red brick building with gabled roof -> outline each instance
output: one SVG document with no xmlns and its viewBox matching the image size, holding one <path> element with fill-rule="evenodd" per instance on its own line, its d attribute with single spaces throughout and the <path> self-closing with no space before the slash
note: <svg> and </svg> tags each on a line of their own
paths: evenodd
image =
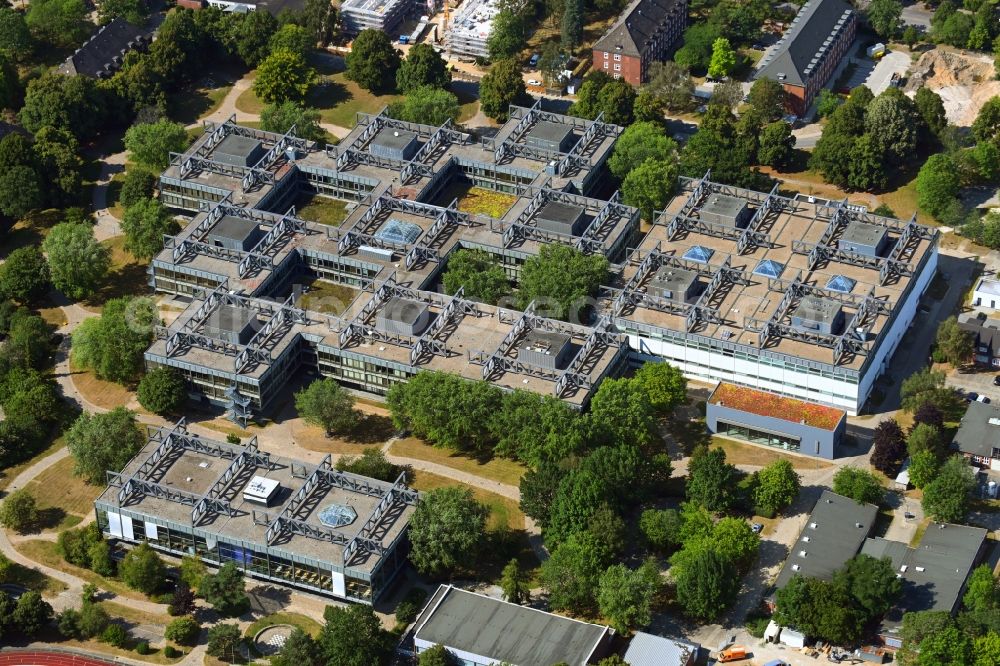
<svg viewBox="0 0 1000 666">
<path fill-rule="evenodd" d="M 659 60 L 663 60 L 679 41 L 687 22 L 687 0 L 634 0 L 626 9 L 615 23 L 593 46 L 593 70 L 604 72 L 616 79 L 623 79 L 636 87 L 645 82 L 650 64 Z"/>
</svg>

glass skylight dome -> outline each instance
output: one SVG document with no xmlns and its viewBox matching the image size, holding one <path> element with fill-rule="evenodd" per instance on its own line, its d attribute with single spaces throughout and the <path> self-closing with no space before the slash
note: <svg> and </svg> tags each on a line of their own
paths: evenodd
<svg viewBox="0 0 1000 666">
<path fill-rule="evenodd" d="M 404 244 L 409 244 L 415 242 L 422 232 L 421 228 L 418 225 L 396 219 L 390 219 L 374 234 L 376 238 L 389 242 Z"/>
<path fill-rule="evenodd" d="M 329 527 L 342 527 L 353 523 L 357 518 L 357 513 L 352 507 L 338 504 L 332 504 L 323 508 L 319 514 L 319 519 L 322 524 Z"/>
<path fill-rule="evenodd" d="M 784 269 L 784 264 L 773 260 L 762 260 L 753 271 L 754 274 L 770 278 L 779 278 Z"/>
<path fill-rule="evenodd" d="M 691 247 L 684 253 L 683 258 L 700 263 L 708 263 L 714 253 L 714 250 L 697 245 Z"/>
<path fill-rule="evenodd" d="M 835 275 L 830 278 L 826 284 L 828 290 L 846 293 L 852 292 L 856 284 L 856 281 L 848 277 L 841 275 Z"/>
</svg>

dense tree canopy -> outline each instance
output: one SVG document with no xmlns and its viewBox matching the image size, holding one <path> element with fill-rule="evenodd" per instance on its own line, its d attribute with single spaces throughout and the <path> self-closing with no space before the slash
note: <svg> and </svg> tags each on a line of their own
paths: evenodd
<svg viewBox="0 0 1000 666">
<path fill-rule="evenodd" d="M 375 92 L 389 91 L 395 85 L 397 71 L 401 61 L 399 52 L 394 48 L 387 34 L 381 30 L 365 29 L 354 40 L 351 51 L 346 57 L 346 76 L 363 88 Z"/>
<path fill-rule="evenodd" d="M 677 143 L 668 137 L 662 124 L 653 122 L 637 122 L 627 127 L 616 142 L 611 156 L 608 160 L 608 168 L 618 179 L 623 179 L 634 169 L 648 159 L 671 160 L 676 157 Z"/>
<path fill-rule="evenodd" d="M 402 99 L 389 105 L 389 115 L 395 118 L 409 122 L 441 126 L 447 121 L 457 122 L 460 109 L 458 99 L 452 92 L 432 85 L 425 85 L 412 90 Z"/>
<path fill-rule="evenodd" d="M 689 465 L 689 473 L 686 489 L 687 499 L 697 503 L 711 511 L 724 511 L 730 508 L 735 500 L 735 488 L 739 473 L 734 466 L 726 462 L 725 451 L 720 448 L 710 449 L 700 446 L 692 455 Z"/>
<path fill-rule="evenodd" d="M 148 595 L 158 590 L 166 582 L 166 566 L 157 553 L 147 543 L 143 543 L 129 550 L 125 557 L 118 566 L 118 574 L 127 585 Z"/>
<path fill-rule="evenodd" d="M 261 129 L 285 135 L 294 125 L 296 137 L 314 141 L 323 141 L 326 132 L 320 127 L 320 115 L 318 111 L 304 107 L 293 101 L 287 101 L 279 104 L 270 104 L 264 107 L 261 112 Z M 125 189 L 123 185 L 123 198 Z"/>
<path fill-rule="evenodd" d="M 420 43 L 412 46 L 396 72 L 396 84 L 400 93 L 408 93 L 424 86 L 430 86 L 436 88 L 443 88 L 451 82 L 451 76 L 447 64 L 437 51 L 429 43 Z"/>
<path fill-rule="evenodd" d="M 839 469 L 835 474 L 833 480 L 833 492 L 848 497 L 860 503 L 880 504 L 884 498 L 885 491 L 878 477 L 869 471 L 856 467 L 846 466 Z"/>
<path fill-rule="evenodd" d="M 677 163 L 671 160 L 649 158 L 630 170 L 622 183 L 621 190 L 624 202 L 639 209 L 645 220 L 652 221 L 657 213 L 667 205 L 677 188 L 678 174 Z"/>
<path fill-rule="evenodd" d="M 598 287 L 606 281 L 608 262 L 602 255 L 587 255 L 572 247 L 560 244 L 542 245 L 538 255 L 528 258 L 522 269 L 518 296 L 521 307 L 535 301 L 536 312 L 559 319 L 577 321 L 581 309 L 589 306 L 588 299 L 596 295 Z"/>
<path fill-rule="evenodd" d="M 388 666 L 393 653 L 394 641 L 393 636 L 383 629 L 371 606 L 360 604 L 352 604 L 346 607 L 327 606 L 324 613 L 325 624 L 317 641 L 324 663 L 342 666 Z"/>
<path fill-rule="evenodd" d="M 43 243 L 43 249 L 47 257 L 52 283 L 56 288 L 75 301 L 88 297 L 101 285 L 110 265 L 110 252 L 107 247 L 97 242 L 94 236 L 92 227 L 85 223 L 62 223 L 54 226 Z"/>
<path fill-rule="evenodd" d="M 39 248 L 35 246 L 27 246 L 12 250 L 0 267 L 0 290 L 5 298 L 11 298 L 21 303 L 31 303 L 43 296 L 48 291 L 50 284 L 50 274 L 48 265 Z"/>
<path fill-rule="evenodd" d="M 245 581 L 243 574 L 234 562 L 227 562 L 221 566 L 215 574 L 207 574 L 203 576 L 198 589 L 199 595 L 217 611 L 224 616 L 235 616 L 245 611 L 249 603 L 245 590 Z"/>
<path fill-rule="evenodd" d="M 163 247 L 163 236 L 177 233 L 179 226 L 177 222 L 157 199 L 146 199 L 138 202 L 126 210 L 121 222 L 121 226 L 125 236 L 125 249 L 140 259 L 150 259 L 158 253 Z"/>
<path fill-rule="evenodd" d="M 135 381 L 143 371 L 143 353 L 150 344 L 156 317 L 152 302 L 143 298 L 118 298 L 106 301 L 100 317 L 89 318 L 73 331 L 71 351 L 73 363 L 78 367 L 92 369 L 99 378 L 124 384 Z"/>
<path fill-rule="evenodd" d="M 361 420 L 361 414 L 354 409 L 354 398 L 331 377 L 315 380 L 295 394 L 295 405 L 298 413 L 306 422 L 323 427 L 327 434 L 345 434 L 351 432 Z"/>
<path fill-rule="evenodd" d="M 765 467 L 755 474 L 752 495 L 755 511 L 761 515 L 772 516 L 791 504 L 798 494 L 800 487 L 800 479 L 789 461 L 785 459 L 778 459 Z"/>
<path fill-rule="evenodd" d="M 85 412 L 81 414 L 66 433 L 67 446 L 74 459 L 75 473 L 85 478 L 88 482 L 96 485 L 104 483 L 107 471 L 120 471 L 144 444 L 145 438 L 136 421 L 135 413 L 123 407 L 117 407 L 109 412 L 92 414 Z"/>
<path fill-rule="evenodd" d="M 493 18 L 492 25 L 486 44 L 490 59 L 495 62 L 514 57 L 519 53 L 524 46 L 526 29 L 524 17 L 517 11 L 511 8 L 504 8 Z"/>
<path fill-rule="evenodd" d="M 302 53 L 286 48 L 278 48 L 269 54 L 259 65 L 253 85 L 254 93 L 266 103 L 281 104 L 289 101 L 302 102 L 316 78 L 316 71 L 307 63 Z"/>
<path fill-rule="evenodd" d="M 138 386 L 137 395 L 139 402 L 145 409 L 161 415 L 178 412 L 187 400 L 187 384 L 182 374 L 174 368 L 164 366 L 153 369 L 141 379 Z"/>
<path fill-rule="evenodd" d="M 941 467 L 936 476 L 923 490 L 922 506 L 926 515 L 938 522 L 951 523 L 961 522 L 968 510 L 969 496 L 975 485 L 975 478 L 963 456 L 956 455 L 948 459 Z"/>
<path fill-rule="evenodd" d="M 81 140 L 92 138 L 104 124 L 106 106 L 101 93 L 93 79 L 85 76 L 68 77 L 51 71 L 30 81 L 26 91 L 24 105 L 19 114 L 20 121 L 29 132 L 39 132 L 45 125 L 68 130 Z"/>
<path fill-rule="evenodd" d="M 482 250 L 468 249 L 460 249 L 449 255 L 447 269 L 442 277 L 442 283 L 446 294 L 455 294 L 459 288 L 463 288 L 463 297 L 495 305 L 502 298 L 511 293 L 511 286 L 503 267 L 489 254 Z"/>
<path fill-rule="evenodd" d="M 36 2 L 31 2 L 25 15 L 26 24 L 35 38 L 58 48 L 75 48 L 83 41 L 93 28 L 92 24 L 87 22 L 88 9 L 82 0 L 40 0 Z"/>
<path fill-rule="evenodd" d="M 494 120 L 503 121 L 507 119 L 510 105 L 516 103 L 526 95 L 526 87 L 517 62 L 512 59 L 505 59 L 493 63 L 489 71 L 480 82 L 480 105 L 483 113 Z"/>
<path fill-rule="evenodd" d="M 436 577 L 444 576 L 471 562 L 483 539 L 488 509 L 474 499 L 471 488 L 446 487 L 432 490 L 426 493 L 409 521 L 409 533 L 411 547 L 410 560 L 421 573 Z"/>
</svg>

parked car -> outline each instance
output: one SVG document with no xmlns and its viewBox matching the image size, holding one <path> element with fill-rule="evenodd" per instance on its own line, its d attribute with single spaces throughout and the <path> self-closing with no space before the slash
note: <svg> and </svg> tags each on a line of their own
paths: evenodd
<svg viewBox="0 0 1000 666">
<path fill-rule="evenodd" d="M 993 384 L 995 386 L 1000 386 L 1000 375 L 998 375 L 994 377 Z"/>
<path fill-rule="evenodd" d="M 760 523 L 751 523 L 751 528 L 754 533 L 759 534 L 762 532 L 764 526 Z"/>
<path fill-rule="evenodd" d="M 975 392 L 968 392 L 965 396 L 965 400 L 970 403 L 974 401 L 978 401 L 979 394 Z"/>
<path fill-rule="evenodd" d="M 409 36 L 407 35 L 401 35 L 398 40 L 399 44 L 405 45 L 409 43 Z"/>
<path fill-rule="evenodd" d="M 540 59 L 540 54 L 536 53 L 533 53 L 529 60 L 529 64 L 531 67 L 535 67 L 538 63 Z"/>
<path fill-rule="evenodd" d="M 988 404 L 991 402 L 989 397 L 988 397 L 984 395 L 979 395 L 976 399 L 976 401 L 984 404 Z"/>
<path fill-rule="evenodd" d="M 542 86 L 542 82 L 536 79 L 529 79 L 526 83 L 530 86 L 534 86 L 538 87 Z"/>
</svg>

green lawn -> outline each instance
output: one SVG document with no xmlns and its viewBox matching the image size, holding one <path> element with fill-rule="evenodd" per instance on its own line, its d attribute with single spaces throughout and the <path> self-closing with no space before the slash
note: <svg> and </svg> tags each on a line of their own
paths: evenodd
<svg viewBox="0 0 1000 666">
<path fill-rule="evenodd" d="M 319 195 L 315 195 L 306 193 L 298 197 L 295 203 L 297 217 L 305 220 L 331 226 L 339 226 L 347 216 L 346 202 Z"/>
<path fill-rule="evenodd" d="M 44 530 L 54 530 L 59 531 L 75 526 L 93 511 L 93 502 L 100 493 L 102 488 L 89 485 L 73 473 L 74 461 L 72 457 L 66 457 L 45 470 L 24 487 L 34 497 L 40 514 L 39 527 Z"/>
<path fill-rule="evenodd" d="M 296 613 L 279 612 L 258 619 L 249 626 L 244 633 L 246 637 L 251 639 L 264 628 L 274 625 L 291 625 L 314 637 L 318 636 L 323 627 L 314 620 L 306 616 Z"/>
<path fill-rule="evenodd" d="M 170 101 L 170 118 L 185 125 L 194 123 L 201 119 L 210 115 L 219 109 L 223 101 L 232 89 L 233 85 L 225 85 L 212 88 L 199 87 L 181 94 L 173 95 Z"/>
<path fill-rule="evenodd" d="M 344 72 L 338 72 L 333 74 L 320 75 L 316 84 L 311 89 L 306 98 L 306 106 L 320 111 L 320 122 L 348 128 L 354 127 L 357 112 L 376 113 L 383 107 L 401 98 L 401 96 L 389 94 L 377 95 L 363 89 L 345 77 Z M 236 109 L 249 114 L 259 114 L 265 105 L 256 95 L 251 87 L 239 95 L 236 101 Z"/>
<path fill-rule="evenodd" d="M 319 312 L 338 315 L 345 311 L 356 298 L 358 291 L 348 286 L 334 283 L 325 280 L 315 279 L 309 285 L 309 291 L 301 297 L 298 303 L 299 307 Z"/>
<path fill-rule="evenodd" d="M 111 252 L 111 264 L 103 286 L 92 296 L 83 303 L 84 307 L 92 311 L 100 311 L 105 303 L 110 299 L 125 296 L 142 295 L 148 292 L 146 271 L 148 263 L 138 260 L 124 248 L 124 236 L 117 236 L 100 242 Z"/>
<path fill-rule="evenodd" d="M 106 197 L 106 205 L 111 215 L 121 220 L 124 215 L 125 210 L 119 200 L 122 188 L 126 175 L 126 171 L 124 171 L 114 174 L 107 186 Z"/>
</svg>

